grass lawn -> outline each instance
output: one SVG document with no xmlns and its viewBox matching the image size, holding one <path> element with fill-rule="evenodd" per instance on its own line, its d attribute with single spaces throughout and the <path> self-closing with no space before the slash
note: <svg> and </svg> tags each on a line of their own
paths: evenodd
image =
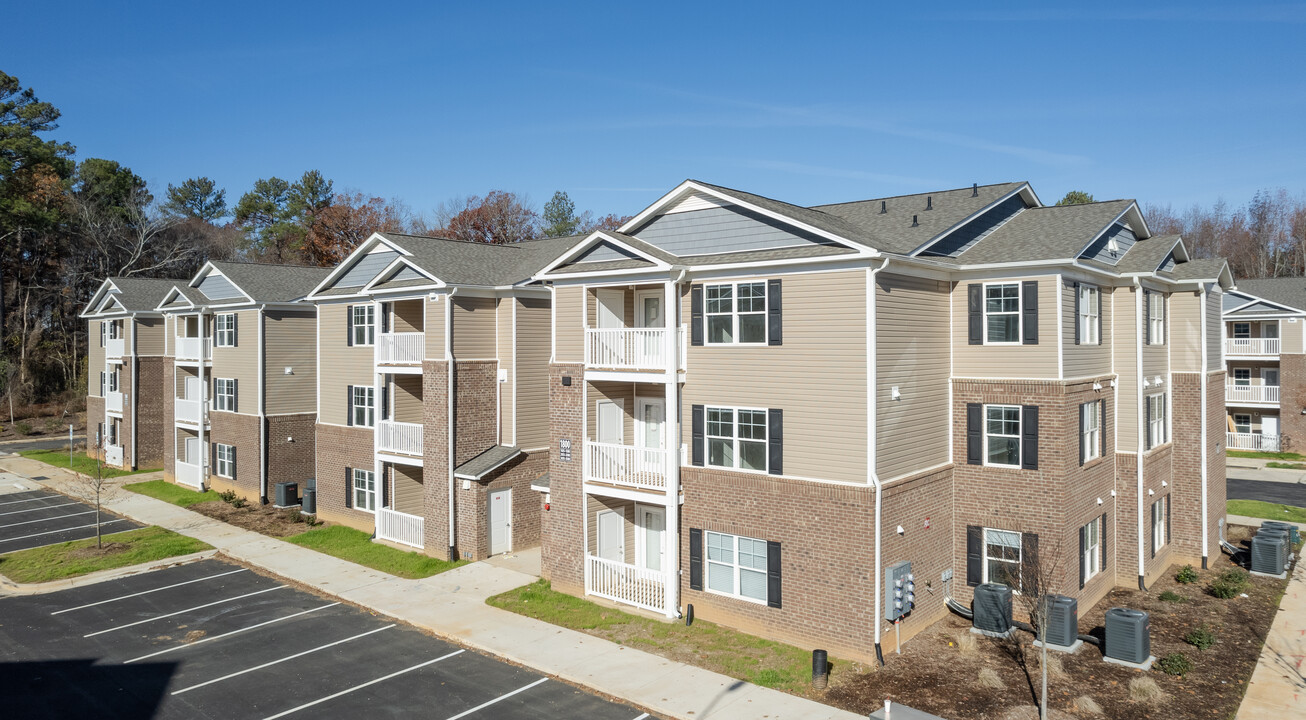
<svg viewBox="0 0 1306 720">
<path fill-rule="evenodd" d="M 1297 453 L 1287 452 L 1267 452 L 1236 450 L 1227 450 L 1227 456 L 1243 458 L 1295 461 L 1306 461 L 1306 456 Z"/>
<path fill-rule="evenodd" d="M 1306 464 L 1300 463 L 1270 462 L 1266 463 L 1266 467 L 1278 469 L 1286 469 L 1301 470 L 1306 469 Z"/>
<path fill-rule="evenodd" d="M 21 451 L 19 455 L 62 468 L 69 468 L 69 454 L 66 450 L 35 450 Z M 85 455 L 84 451 L 80 452 L 74 451 L 72 458 L 72 470 L 92 476 L 96 475 L 96 459 Z M 154 471 L 158 468 L 131 471 L 123 470 L 101 465 L 102 477 L 108 478 Z"/>
<path fill-rule="evenodd" d="M 19 551 L 0 556 L 0 573 L 16 582 L 35 583 L 77 576 L 101 570 L 124 567 L 211 549 L 210 544 L 155 526 L 102 536 L 105 549 L 97 552 L 94 538 Z"/>
<path fill-rule="evenodd" d="M 1227 504 L 1227 513 L 1232 514 L 1274 520 L 1306 523 L 1306 508 L 1260 501 L 1246 500 L 1229 500 Z"/>
<path fill-rule="evenodd" d="M 126 484 L 123 487 L 130 491 L 145 495 L 183 507 L 189 507 L 197 503 L 221 500 L 217 492 L 210 490 L 199 492 L 162 480 Z"/>
<path fill-rule="evenodd" d="M 682 622 L 670 623 L 627 613 L 552 590 L 549 581 L 542 580 L 490 598 L 486 602 L 496 607 L 610 640 L 628 646 L 721 673 L 759 685 L 799 695 L 810 695 L 811 657 L 809 652 L 796 647 L 750 635 L 700 620 L 687 628 Z M 847 664 L 832 662 L 832 676 Z"/>
<path fill-rule="evenodd" d="M 412 551 L 405 551 L 377 543 L 372 542 L 369 534 L 349 527 L 336 525 L 327 527 L 316 528 L 288 538 L 287 541 L 330 555 L 397 576 L 412 579 L 429 577 L 467 563 L 463 560 L 450 562 L 431 557 Z"/>
</svg>

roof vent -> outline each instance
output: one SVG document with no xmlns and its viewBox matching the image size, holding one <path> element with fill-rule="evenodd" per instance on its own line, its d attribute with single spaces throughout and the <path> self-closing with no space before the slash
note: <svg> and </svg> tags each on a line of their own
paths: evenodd
<svg viewBox="0 0 1306 720">
<path fill-rule="evenodd" d="M 880 214 L 886 214 L 887 212 L 887 202 L 883 200 L 882 199 L 881 204 Z"/>
<path fill-rule="evenodd" d="M 972 189 L 972 193 L 971 197 L 978 197 L 978 192 L 977 183 L 973 183 Z"/>
<path fill-rule="evenodd" d="M 926 211 L 932 211 L 932 196 L 927 196 L 927 202 Z"/>
<path fill-rule="evenodd" d="M 917 227 L 919 225 L 918 221 L 918 217 L 917 215 L 913 215 L 913 221 L 911 226 L 913 227 Z"/>
</svg>

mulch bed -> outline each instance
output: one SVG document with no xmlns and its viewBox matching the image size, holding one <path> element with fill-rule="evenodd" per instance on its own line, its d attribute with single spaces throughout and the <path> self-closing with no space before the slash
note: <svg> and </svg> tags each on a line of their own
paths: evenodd
<svg viewBox="0 0 1306 720">
<path fill-rule="evenodd" d="M 311 529 L 307 522 L 296 522 L 292 519 L 295 511 L 275 508 L 271 505 L 262 506 L 257 503 L 250 503 L 239 509 L 224 501 L 209 501 L 191 505 L 188 509 L 232 525 L 274 537 L 282 538 L 296 535 Z"/>
<path fill-rule="evenodd" d="M 1146 592 L 1117 588 L 1091 609 L 1080 611 L 1080 631 L 1100 636 L 1105 610 L 1119 606 L 1150 612 L 1152 654 L 1158 658 L 1180 651 L 1192 661 L 1195 669 L 1184 677 L 1172 677 L 1155 668 L 1146 673 L 1103 662 L 1100 648 L 1086 643 L 1074 656 L 1055 652 L 1066 675 L 1049 678 L 1049 707 L 1069 717 L 1090 717 L 1075 711 L 1075 699 L 1087 695 L 1099 705 L 1107 718 L 1152 718 L 1170 720 L 1229 718 L 1235 715 L 1288 581 L 1252 576 L 1245 598 L 1218 599 L 1206 592 L 1210 582 L 1222 572 L 1236 566 L 1221 553 L 1195 584 L 1177 584 L 1174 566 Z M 958 720 L 1019 717 L 1036 704 L 1041 678 L 1038 650 L 1029 634 L 1017 630 L 1011 640 L 1001 641 L 979 637 L 977 643 L 968 642 L 970 622 L 951 613 L 905 644 L 902 655 L 887 655 L 887 665 L 872 672 L 846 676 L 826 693 L 825 702 L 863 714 L 882 707 L 885 697 L 935 715 Z M 1144 675 L 1157 682 L 1165 697 L 1151 702 L 1134 701 L 1129 698 L 1129 681 Z M 1204 623 L 1219 637 L 1215 645 L 1203 651 L 1183 641 L 1185 634 Z M 984 687 L 978 678 L 984 668 L 994 671 L 1004 687 Z M 1238 546 L 1250 535 L 1250 528 L 1231 527 L 1229 540 Z M 1168 590 L 1187 598 L 1184 603 L 1161 602 L 1159 595 Z"/>
</svg>

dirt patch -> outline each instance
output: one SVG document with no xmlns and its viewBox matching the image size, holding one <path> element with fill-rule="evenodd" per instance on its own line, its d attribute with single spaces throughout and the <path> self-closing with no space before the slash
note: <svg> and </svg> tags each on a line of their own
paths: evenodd
<svg viewBox="0 0 1306 720">
<path fill-rule="evenodd" d="M 129 550 L 132 546 L 127 543 L 115 542 L 106 543 L 100 548 L 94 547 L 80 548 L 70 551 L 66 556 L 71 559 L 99 558 L 117 554 Z"/>
<path fill-rule="evenodd" d="M 277 509 L 270 505 L 262 506 L 254 502 L 238 508 L 224 501 L 210 501 L 191 505 L 188 509 L 232 525 L 274 537 L 282 538 L 297 535 L 310 529 L 307 523 L 293 521 L 294 511 Z"/>
<path fill-rule="evenodd" d="M 15 405 L 13 421 L 11 422 L 7 406 L 0 408 L 0 441 L 57 437 L 67 438 L 68 424 L 74 425 L 75 432 L 82 434 L 86 429 L 85 399 L 82 397 L 81 410 L 71 411 L 64 403 L 51 403 L 21 406 Z"/>
<path fill-rule="evenodd" d="M 195 630 L 186 634 L 183 639 L 183 642 L 188 643 L 194 643 L 207 635 L 207 632 L 202 630 Z"/>
<path fill-rule="evenodd" d="M 1180 678 L 1154 670 L 1146 674 L 1103 662 L 1100 649 L 1087 643 L 1074 655 L 1057 654 L 1065 679 L 1049 678 L 1049 709 L 1086 718 L 1097 708 L 1108 718 L 1204 719 L 1233 717 L 1239 705 L 1286 586 L 1286 581 L 1252 576 L 1244 597 L 1220 600 L 1206 591 L 1211 581 L 1234 565 L 1222 554 L 1191 584 L 1178 584 L 1173 576 L 1179 568 L 1174 566 L 1146 592 L 1120 588 L 1080 615 L 1080 631 L 1101 637 L 1105 611 L 1116 606 L 1144 610 L 1151 614 L 1151 653 L 1158 658 L 1181 651 L 1193 662 L 1194 670 Z M 1019 631 L 1008 641 L 979 638 L 974 649 L 958 645 L 957 638 L 969 629 L 969 621 L 950 614 L 904 645 L 902 656 L 890 655 L 886 666 L 871 672 L 844 676 L 823 698 L 827 702 L 863 715 L 882 706 L 886 697 L 929 713 L 958 720 L 1025 717 L 1038 700 L 1040 650 L 1032 645 L 1030 635 Z M 1162 702 L 1130 699 L 1130 682 L 1142 676 L 1154 681 L 1165 698 Z M 1184 641 L 1184 636 L 1202 624 L 1216 632 L 1218 641 L 1204 652 Z M 1236 545 L 1244 544 L 1252 530 L 1231 526 L 1228 539 Z M 1159 595 L 1168 591 L 1184 598 L 1183 602 L 1162 602 Z M 994 675 L 1004 687 L 995 687 Z"/>
</svg>

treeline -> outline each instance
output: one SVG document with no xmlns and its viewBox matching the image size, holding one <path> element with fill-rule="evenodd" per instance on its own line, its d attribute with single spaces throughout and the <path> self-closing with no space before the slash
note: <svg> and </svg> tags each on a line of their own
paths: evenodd
<svg viewBox="0 0 1306 720">
<path fill-rule="evenodd" d="M 1306 275 L 1306 197 L 1291 195 L 1286 189 L 1258 191 L 1246 205 L 1235 206 L 1222 199 L 1210 207 L 1194 206 L 1178 212 L 1169 206 L 1144 206 L 1144 216 L 1154 234 L 1181 234 L 1191 252 L 1198 258 L 1223 257 L 1227 259 L 1235 279 Z"/>
<path fill-rule="evenodd" d="M 230 205 L 225 190 L 207 177 L 194 177 L 159 191 L 118 161 L 98 158 L 77 159 L 74 145 L 49 137 L 58 127 L 60 111 L 14 78 L 0 71 L 0 402 L 17 405 L 58 400 L 75 405 L 86 393 L 86 323 L 77 317 L 104 277 L 119 276 L 188 278 L 209 260 L 257 261 L 328 266 L 337 263 L 375 230 L 430 234 L 471 241 L 504 243 L 619 226 L 626 218 L 579 212 L 564 192 L 558 192 L 540 211 L 523 196 L 501 190 L 445 201 L 428 217 L 413 212 L 401 202 L 335 188 L 334 181 L 311 169 L 294 181 L 273 177 L 259 180 Z"/>
</svg>

